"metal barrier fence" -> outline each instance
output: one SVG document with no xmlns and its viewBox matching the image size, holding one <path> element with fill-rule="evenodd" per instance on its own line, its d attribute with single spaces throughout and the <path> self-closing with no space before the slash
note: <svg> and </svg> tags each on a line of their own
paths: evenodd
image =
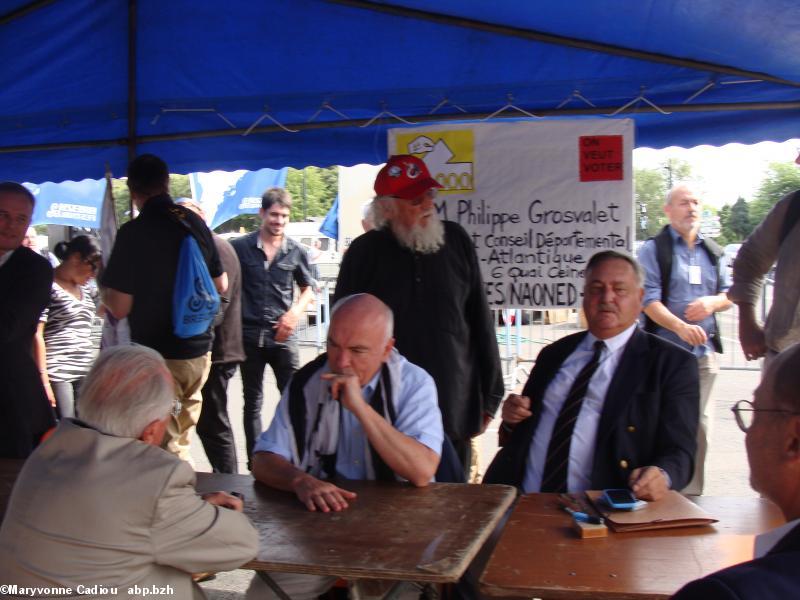
<svg viewBox="0 0 800 600">
<path fill-rule="evenodd" d="M 545 346 L 563 337 L 584 329 L 585 325 L 580 322 L 580 313 L 576 310 L 542 311 L 515 309 L 517 310 L 494 310 L 495 321 L 499 324 L 497 338 L 504 369 L 504 377 L 507 389 L 512 389 L 520 383 L 524 383 L 540 350 Z M 718 356 L 720 369 L 725 370 L 742 370 L 761 371 L 762 361 L 747 361 L 742 352 L 738 334 L 739 314 L 738 307 L 734 305 L 727 310 L 716 314 L 724 353 Z M 763 323 L 772 303 L 773 283 L 768 279 L 764 286 L 759 311 Z"/>
<path fill-rule="evenodd" d="M 577 310 L 563 310 L 553 311 L 496 309 L 492 311 L 494 320 L 497 325 L 496 335 L 502 363 L 506 388 L 510 390 L 520 383 L 525 381 L 539 352 L 544 346 L 584 328 Z M 298 341 L 301 346 L 316 347 L 318 354 L 325 351 L 330 309 L 330 299 L 335 288 L 335 277 L 320 281 L 313 307 L 307 311 L 304 321 L 299 324 L 297 332 Z M 718 356 L 720 368 L 724 370 L 750 370 L 757 371 L 761 369 L 761 361 L 746 361 L 739 342 L 738 331 L 739 308 L 734 305 L 726 311 L 717 314 L 724 353 Z M 772 303 L 772 282 L 767 280 L 760 305 L 762 323 Z"/>
</svg>

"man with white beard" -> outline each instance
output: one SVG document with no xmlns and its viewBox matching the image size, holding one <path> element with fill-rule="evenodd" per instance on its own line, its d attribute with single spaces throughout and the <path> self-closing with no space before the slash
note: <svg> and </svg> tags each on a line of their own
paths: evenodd
<svg viewBox="0 0 800 600">
<path fill-rule="evenodd" d="M 504 392 L 501 367 L 493 322 L 488 306 L 475 249 L 467 233 L 459 224 L 439 219 L 434 202 L 439 184 L 431 176 L 423 160 L 411 155 L 392 156 L 378 174 L 374 186 L 376 195 L 373 205 L 376 228 L 356 238 L 345 255 L 337 281 L 334 301 L 355 293 L 374 294 L 391 308 L 395 316 L 395 347 L 410 361 L 424 368 L 435 380 L 446 434 L 452 442 L 467 473 L 470 465 L 470 439 L 484 431 L 498 407 Z"/>
</svg>

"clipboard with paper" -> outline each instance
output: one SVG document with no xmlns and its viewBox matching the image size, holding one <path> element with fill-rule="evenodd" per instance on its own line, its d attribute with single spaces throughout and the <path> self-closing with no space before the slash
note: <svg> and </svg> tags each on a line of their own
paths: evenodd
<svg viewBox="0 0 800 600">
<path fill-rule="evenodd" d="M 596 510 L 605 520 L 606 524 L 614 531 L 619 533 L 631 531 L 640 531 L 670 528 L 711 525 L 719 520 L 717 519 L 676 491 L 670 490 L 662 499 L 652 502 L 638 510 L 634 511 L 615 510 L 607 506 L 602 499 L 603 491 L 587 491 L 586 494 Z"/>
</svg>

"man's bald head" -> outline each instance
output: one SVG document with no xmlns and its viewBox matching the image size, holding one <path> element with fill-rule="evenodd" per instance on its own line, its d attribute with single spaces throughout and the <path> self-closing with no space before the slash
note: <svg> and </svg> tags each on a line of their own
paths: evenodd
<svg viewBox="0 0 800 600">
<path fill-rule="evenodd" d="M 339 300 L 334 306 L 331 313 L 331 325 L 337 320 L 342 321 L 346 320 L 351 327 L 360 321 L 366 324 L 371 328 L 381 327 L 385 333 L 385 341 L 389 340 L 393 335 L 394 322 L 392 310 L 377 297 L 366 293 L 360 293 L 347 296 Z"/>
</svg>

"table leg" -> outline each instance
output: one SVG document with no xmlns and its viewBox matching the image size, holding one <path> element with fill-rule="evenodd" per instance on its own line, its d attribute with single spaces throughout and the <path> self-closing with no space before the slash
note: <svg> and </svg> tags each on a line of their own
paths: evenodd
<svg viewBox="0 0 800 600">
<path fill-rule="evenodd" d="M 427 600 L 438 600 L 440 597 L 435 585 L 431 584 L 425 584 L 407 581 L 399 581 L 393 583 L 390 589 L 380 597 L 380 600 L 399 600 L 404 592 L 414 591 L 415 597 L 425 598 Z M 356 580 L 351 583 L 350 592 L 351 600 L 365 600 L 366 596 L 364 594 L 360 580 Z M 377 596 L 368 596 L 371 598 L 377 598 Z"/>
<path fill-rule="evenodd" d="M 405 588 L 408 582 L 400 581 L 393 582 L 389 590 L 380 597 L 380 600 L 394 600 L 398 599 Z M 361 580 L 355 580 L 351 582 L 349 593 L 351 600 L 365 600 L 367 597 L 372 598 L 378 598 L 374 595 L 365 595 Z M 373 593 L 377 591 L 373 589 Z"/>
<path fill-rule="evenodd" d="M 292 600 L 282 589 L 270 576 L 267 572 L 260 571 L 256 571 L 256 573 L 270 588 L 281 600 Z"/>
</svg>

